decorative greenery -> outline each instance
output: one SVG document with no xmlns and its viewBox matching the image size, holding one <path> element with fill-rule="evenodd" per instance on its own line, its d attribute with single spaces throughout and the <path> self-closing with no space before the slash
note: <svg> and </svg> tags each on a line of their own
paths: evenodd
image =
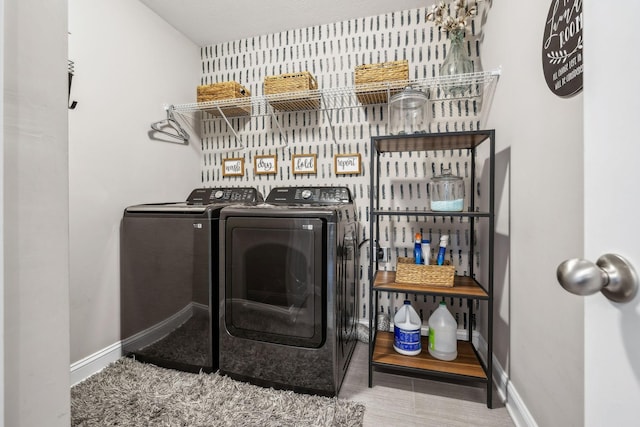
<svg viewBox="0 0 640 427">
<path fill-rule="evenodd" d="M 467 27 L 471 18 L 477 14 L 479 0 L 468 1 L 466 0 L 456 0 L 449 6 L 442 0 L 431 6 L 426 16 L 426 21 L 431 21 L 441 29 L 448 31 L 453 31 L 457 30 L 462 31 Z M 454 13 L 449 12 L 453 9 Z"/>
</svg>

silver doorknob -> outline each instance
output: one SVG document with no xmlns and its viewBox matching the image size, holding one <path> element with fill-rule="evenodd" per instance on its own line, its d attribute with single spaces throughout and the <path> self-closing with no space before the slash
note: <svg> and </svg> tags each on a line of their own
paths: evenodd
<svg viewBox="0 0 640 427">
<path fill-rule="evenodd" d="M 616 302 L 628 302 L 634 298 L 638 289 L 638 276 L 632 265 L 624 258 L 615 254 L 605 254 L 598 259 L 596 263 L 582 259 L 572 259 L 562 262 L 557 269 L 557 278 L 561 286 L 569 292 L 579 295 L 590 295 L 600 291 L 609 299 Z"/>
</svg>

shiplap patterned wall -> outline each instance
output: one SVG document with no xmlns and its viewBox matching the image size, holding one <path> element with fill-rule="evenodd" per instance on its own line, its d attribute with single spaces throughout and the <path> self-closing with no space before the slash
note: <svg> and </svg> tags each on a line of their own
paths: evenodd
<svg viewBox="0 0 640 427">
<path fill-rule="evenodd" d="M 274 113 L 281 126 L 282 133 L 270 115 L 229 119 L 246 149 L 238 150 L 241 146 L 224 120 L 207 116 L 202 121 L 203 160 L 202 181 L 204 186 L 253 186 L 265 195 L 275 186 L 318 186 L 347 185 L 355 197 L 361 225 L 361 240 L 369 239 L 370 151 L 370 136 L 387 134 L 387 105 L 363 106 L 352 108 L 298 112 Z M 320 89 L 353 86 L 354 68 L 359 65 L 405 59 L 409 60 L 409 79 L 434 78 L 449 46 L 447 35 L 425 20 L 426 7 L 256 37 L 202 47 L 202 84 L 237 80 L 254 95 L 262 95 L 265 76 L 309 70 L 316 78 Z M 468 192 L 470 166 L 467 151 L 442 151 L 429 153 L 410 153 L 386 155 L 382 158 L 383 183 L 380 189 L 381 199 L 395 209 L 416 209 L 428 205 L 427 182 L 435 174 L 440 174 L 443 168 L 451 168 L 455 174 L 465 177 Z M 412 256 L 413 234 L 419 231 L 430 237 L 435 247 L 441 234 L 451 235 L 448 257 L 462 275 L 468 271 L 469 236 L 467 224 L 458 219 L 413 217 L 396 219 L 386 217 L 381 222 L 382 240 L 380 244 L 392 248 L 392 260 L 386 267 L 393 270 L 397 256 Z M 369 255 L 368 242 L 363 245 L 360 260 L 360 319 L 368 320 L 368 273 Z M 362 157 L 362 173 L 358 175 L 335 175 L 334 170 L 334 154 L 360 153 Z M 317 154 L 317 174 L 293 174 L 291 164 L 292 154 Z M 254 155 L 277 155 L 277 175 L 255 175 L 253 168 Z M 476 17 L 467 36 L 467 49 L 479 70 L 479 23 L 481 19 Z M 439 301 L 436 297 L 409 296 L 425 323 Z M 222 161 L 227 158 L 244 158 L 244 177 L 225 177 L 222 173 Z M 470 322 L 465 312 L 466 300 L 454 298 L 447 301 L 461 328 L 466 328 Z M 380 296 L 381 308 L 392 316 L 405 298 L 404 294 L 385 294 Z M 472 129 L 462 116 L 460 125 L 453 123 L 454 129 Z M 442 104 L 439 109 L 467 108 Z M 476 263 L 481 259 L 476 252 Z M 335 140 L 330 126 L 332 122 Z"/>
</svg>

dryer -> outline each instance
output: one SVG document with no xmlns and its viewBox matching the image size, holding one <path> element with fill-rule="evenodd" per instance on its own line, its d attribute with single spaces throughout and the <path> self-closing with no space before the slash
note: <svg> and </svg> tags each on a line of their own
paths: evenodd
<svg viewBox="0 0 640 427">
<path fill-rule="evenodd" d="M 259 385 L 327 396 L 337 396 L 348 367 L 356 342 L 359 228 L 356 205 L 347 187 L 280 187 L 272 190 L 262 205 L 225 207 L 220 213 L 220 357 L 219 364 L 220 372 L 236 379 L 248 381 Z"/>
<path fill-rule="evenodd" d="M 218 231 L 218 221 L 221 208 L 233 204 L 253 204 L 264 201 L 255 188 L 197 188 L 192 191 L 185 202 L 144 204 L 127 207 L 123 214 L 121 240 L 121 341 L 124 355 L 165 367 L 194 372 L 218 370 Z"/>
</svg>

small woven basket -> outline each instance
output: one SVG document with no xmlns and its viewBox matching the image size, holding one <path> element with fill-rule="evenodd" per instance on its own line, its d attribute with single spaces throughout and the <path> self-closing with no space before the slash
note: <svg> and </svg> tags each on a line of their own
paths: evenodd
<svg viewBox="0 0 640 427">
<path fill-rule="evenodd" d="M 197 103 L 216 101 L 229 101 L 223 103 L 220 107 L 224 114 L 230 116 L 245 116 L 251 114 L 251 107 L 250 102 L 247 102 L 251 94 L 245 87 L 234 81 L 223 82 L 206 85 L 201 85 L 197 87 Z M 204 110 L 216 116 L 220 116 L 220 111 L 215 107 Z M 233 100 L 242 100 L 237 105 L 233 105 Z"/>
<path fill-rule="evenodd" d="M 313 109 L 319 109 L 319 94 L 309 92 L 314 91 L 318 88 L 317 82 L 313 75 L 307 71 L 296 73 L 291 73 L 272 76 L 266 76 L 264 80 L 264 93 L 267 97 L 269 104 L 273 107 L 279 110 L 291 111 Z"/>
<path fill-rule="evenodd" d="M 407 283 L 421 285 L 448 287 L 454 287 L 455 266 L 446 264 L 444 265 L 427 265 L 415 264 L 415 258 L 399 257 L 397 261 L 395 281 L 399 283 Z"/>
<path fill-rule="evenodd" d="M 359 101 L 363 104 L 369 104 L 386 103 L 388 100 L 388 89 L 385 84 L 391 82 L 407 82 L 409 78 L 409 66 L 407 60 L 401 60 L 382 63 L 368 64 L 357 66 L 355 69 L 354 77 L 356 89 L 356 95 Z M 404 84 L 395 84 L 390 91 L 391 95 L 404 89 Z"/>
</svg>

